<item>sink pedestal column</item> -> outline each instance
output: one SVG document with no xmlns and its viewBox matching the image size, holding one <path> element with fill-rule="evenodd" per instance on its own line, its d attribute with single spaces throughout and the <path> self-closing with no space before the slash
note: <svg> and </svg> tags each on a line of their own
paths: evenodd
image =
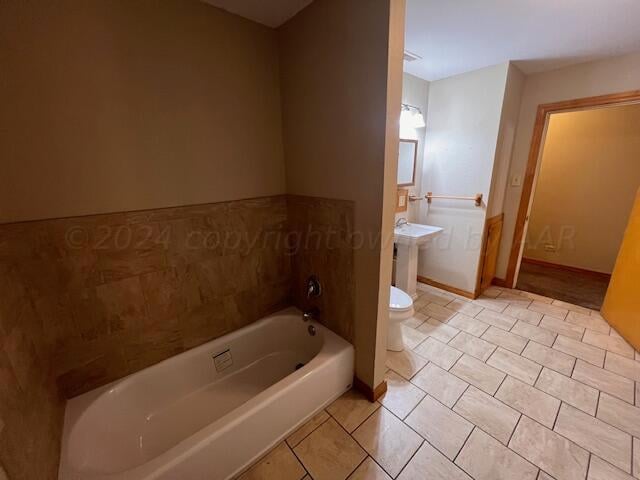
<svg viewBox="0 0 640 480">
<path fill-rule="evenodd" d="M 418 246 L 414 244 L 406 245 L 400 244 L 396 244 L 397 250 L 396 265 L 395 286 L 408 294 L 414 299 L 417 297 L 417 286 Z"/>
</svg>

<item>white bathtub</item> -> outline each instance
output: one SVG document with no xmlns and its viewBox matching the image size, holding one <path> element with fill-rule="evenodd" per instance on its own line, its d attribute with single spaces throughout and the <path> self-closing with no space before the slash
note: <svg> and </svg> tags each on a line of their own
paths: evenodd
<svg viewBox="0 0 640 480">
<path fill-rule="evenodd" d="M 298 309 L 289 308 L 244 328 L 69 401 L 66 409 L 59 479 L 64 480 L 138 480 L 145 479 L 182 480 L 227 479 L 240 472 L 321 408 L 339 396 L 350 387 L 353 376 L 354 350 L 349 343 L 316 322 L 304 322 Z M 309 333 L 309 326 L 315 328 L 315 337 Z"/>
</svg>

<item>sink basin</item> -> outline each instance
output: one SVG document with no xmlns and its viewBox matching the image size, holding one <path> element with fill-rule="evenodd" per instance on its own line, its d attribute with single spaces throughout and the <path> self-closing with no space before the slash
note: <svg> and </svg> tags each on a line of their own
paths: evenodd
<svg viewBox="0 0 640 480">
<path fill-rule="evenodd" d="M 443 228 L 434 226 L 411 223 L 408 223 L 394 228 L 394 239 L 395 243 L 403 245 L 421 245 L 427 242 L 430 237 L 443 231 Z"/>
</svg>

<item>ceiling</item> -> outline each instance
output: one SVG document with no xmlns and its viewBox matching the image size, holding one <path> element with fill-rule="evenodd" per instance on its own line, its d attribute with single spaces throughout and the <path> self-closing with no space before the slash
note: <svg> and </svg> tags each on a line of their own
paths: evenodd
<svg viewBox="0 0 640 480">
<path fill-rule="evenodd" d="M 423 58 L 412 62 L 405 62 L 405 71 L 427 80 L 435 80 L 512 60 L 527 74 L 550 70 L 571 64 L 640 51 L 640 0 L 407 0 L 405 48 Z M 274 28 L 280 26 L 313 1 L 311 0 L 201 0 L 233 13 Z"/>
<path fill-rule="evenodd" d="M 407 0 L 407 12 L 405 48 L 423 58 L 412 62 L 405 62 L 405 71 L 427 80 L 435 80 L 512 60 L 526 73 L 533 73 L 610 56 L 640 51 L 640 0 Z"/>
<path fill-rule="evenodd" d="M 311 3 L 313 0 L 201 0 L 205 2 L 254 21 L 268 26 L 274 28 L 278 27 L 294 16 L 301 10 Z"/>
</svg>

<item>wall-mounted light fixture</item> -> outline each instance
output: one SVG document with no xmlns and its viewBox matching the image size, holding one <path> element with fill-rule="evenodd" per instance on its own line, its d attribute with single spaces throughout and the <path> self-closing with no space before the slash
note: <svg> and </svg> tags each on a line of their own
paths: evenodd
<svg viewBox="0 0 640 480">
<path fill-rule="evenodd" d="M 407 127 L 416 129 L 420 128 L 424 128 L 426 126 L 423 114 L 422 115 L 421 109 L 415 106 L 403 103 L 401 110 L 401 117 L 400 119 L 401 127 L 405 128 Z"/>
</svg>

